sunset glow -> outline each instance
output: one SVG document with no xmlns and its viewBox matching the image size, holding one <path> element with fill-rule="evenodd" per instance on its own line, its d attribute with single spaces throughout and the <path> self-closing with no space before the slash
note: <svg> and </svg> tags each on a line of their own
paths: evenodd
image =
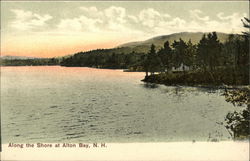
<svg viewBox="0 0 250 161">
<path fill-rule="evenodd" d="M 107 2 L 103 3 L 97 2 L 70 2 L 72 3 L 61 2 L 1 2 L 1 23 L 2 27 L 1 34 L 1 55 L 25 56 L 38 57 L 53 57 L 69 55 L 77 52 L 103 48 L 112 48 L 127 42 L 136 41 L 142 41 L 155 36 L 181 32 L 209 32 L 214 31 L 228 33 L 241 33 L 244 29 L 242 26 L 241 18 L 249 16 L 248 1 L 243 2 L 226 2 L 228 3 L 216 2 L 212 3 L 206 2 L 182 2 L 181 4 L 177 2 L 155 2 L 160 5 L 152 5 L 153 2 Z M 212 12 L 209 8 L 213 8 Z"/>
<path fill-rule="evenodd" d="M 40 57 L 52 57 L 63 56 L 81 51 L 86 51 L 94 49 L 103 48 L 111 48 L 117 46 L 122 43 L 124 43 L 120 40 L 115 41 L 105 40 L 107 41 L 101 40 L 96 40 L 96 42 L 93 42 L 82 39 L 72 38 L 74 37 L 67 39 L 62 39 L 55 37 L 39 37 L 42 39 L 37 39 L 32 37 L 32 36 L 27 37 L 23 36 L 24 37 L 15 38 L 11 38 L 2 45 L 2 51 L 1 55 L 27 56 L 35 57 L 39 56 Z M 26 39 L 26 41 L 22 41 L 22 39 Z"/>
</svg>

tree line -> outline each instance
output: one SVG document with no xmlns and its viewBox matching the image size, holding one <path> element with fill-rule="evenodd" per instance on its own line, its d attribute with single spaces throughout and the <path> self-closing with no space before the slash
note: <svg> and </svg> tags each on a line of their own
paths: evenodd
<svg viewBox="0 0 250 161">
<path fill-rule="evenodd" d="M 94 50 L 85 52 L 81 52 L 77 53 L 70 57 L 62 60 L 61 65 L 64 66 L 70 66 L 87 67 L 104 68 L 119 69 L 117 68 L 124 69 L 129 68 L 133 66 L 138 66 L 140 63 L 144 54 L 145 53 L 139 53 L 133 52 L 126 54 L 122 52 L 120 53 L 116 53 L 111 49 L 98 49 Z"/>
<path fill-rule="evenodd" d="M 47 66 L 56 65 L 60 65 L 60 59 L 58 58 L 42 58 L 26 59 L 4 59 L 0 58 L 0 62 L 1 66 L 40 66 L 49 65 Z"/>
<path fill-rule="evenodd" d="M 240 69 L 249 65 L 249 40 L 247 36 L 243 35 L 235 35 L 231 34 L 228 39 L 225 43 L 221 43 L 218 39 L 216 32 L 211 32 L 213 33 L 204 34 L 198 44 L 192 44 L 191 40 L 184 42 L 181 38 L 170 45 L 168 41 L 165 42 L 163 48 L 156 52 L 154 44 L 151 45 L 151 49 L 149 51 L 145 56 L 144 63 L 143 62 L 144 69 L 152 74 L 155 72 L 159 72 L 170 71 L 174 68 L 182 67 L 182 71 L 185 71 L 188 66 L 188 70 L 195 70 L 212 71 L 223 68 Z"/>
<path fill-rule="evenodd" d="M 148 82 L 166 84 L 166 85 L 181 84 L 189 85 L 192 84 L 221 84 L 221 83 L 233 85 L 243 85 L 249 84 L 249 32 L 243 32 L 243 34 L 230 34 L 226 42 L 222 43 L 219 40 L 216 32 L 211 32 L 213 33 L 204 34 L 198 44 L 192 44 L 191 38 L 188 42 L 183 41 L 181 38 L 171 44 L 167 40 L 164 44 L 164 47 L 157 51 L 156 52 L 154 44 L 151 45 L 151 48 L 145 56 L 143 63 L 143 69 L 145 70 L 146 74 L 144 81 Z M 249 28 L 249 19 L 245 18 L 243 21 L 244 27 Z M 182 68 L 177 74 L 175 68 Z M 154 72 L 159 72 L 160 74 L 155 75 Z"/>
</svg>

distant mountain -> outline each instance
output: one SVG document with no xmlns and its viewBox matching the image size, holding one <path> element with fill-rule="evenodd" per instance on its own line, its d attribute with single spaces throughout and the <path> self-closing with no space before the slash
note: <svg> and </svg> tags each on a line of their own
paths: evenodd
<svg viewBox="0 0 250 161">
<path fill-rule="evenodd" d="M 31 57 L 21 56 L 17 56 L 3 55 L 5 56 L 0 56 L 1 59 L 10 60 L 17 60 L 15 59 L 21 60 L 34 59 L 40 59 L 36 57 Z"/>
<path fill-rule="evenodd" d="M 151 44 L 154 44 L 156 47 L 156 49 L 160 49 L 166 41 L 169 41 L 171 45 L 174 41 L 175 40 L 179 40 L 180 38 L 186 42 L 190 40 L 193 44 L 197 44 L 200 40 L 202 38 L 203 34 L 207 34 L 209 33 L 195 32 L 182 32 L 180 33 L 176 33 L 168 35 L 165 35 L 154 37 L 150 39 L 144 41 L 132 42 L 126 43 L 118 46 L 117 48 L 130 48 L 130 51 L 139 52 L 147 52 L 150 48 Z M 229 35 L 230 34 L 222 33 L 217 33 L 218 38 L 221 42 L 225 42 L 227 39 Z"/>
</svg>

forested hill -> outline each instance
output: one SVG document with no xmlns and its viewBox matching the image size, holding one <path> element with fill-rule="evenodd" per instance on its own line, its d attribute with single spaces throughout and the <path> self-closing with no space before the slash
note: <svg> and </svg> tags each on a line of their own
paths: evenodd
<svg viewBox="0 0 250 161">
<path fill-rule="evenodd" d="M 17 59 L 22 60 L 35 59 L 40 59 L 36 57 L 19 56 L 6 55 L 2 56 L 1 54 L 0 59 L 9 60 L 16 60 Z"/>
<path fill-rule="evenodd" d="M 13 56 L 1 56 L 0 59 L 0 66 L 37 66 L 54 65 L 60 65 L 60 61 L 63 59 L 58 57 L 56 58 L 43 58 L 31 57 Z"/>
<path fill-rule="evenodd" d="M 189 39 L 194 45 L 198 43 L 201 39 L 203 35 L 209 33 L 195 32 L 197 33 L 185 32 L 177 33 L 173 34 L 154 37 L 150 39 L 144 41 L 127 43 L 111 49 L 98 49 L 90 51 L 77 53 L 66 59 L 61 62 L 61 65 L 66 66 L 83 66 L 87 67 L 110 68 L 129 68 L 133 66 L 140 66 L 142 60 L 144 55 L 149 52 L 151 45 L 154 44 L 157 51 L 164 47 L 164 42 L 169 41 L 170 46 L 174 41 L 177 41 L 181 39 L 188 43 Z M 217 33 L 218 39 L 221 43 L 225 42 L 228 38 L 230 34 L 221 33 Z"/>
<path fill-rule="evenodd" d="M 122 48 L 125 47 L 131 49 L 135 52 L 147 52 L 150 48 L 150 47 L 153 43 L 156 47 L 156 49 L 160 49 L 166 41 L 170 41 L 169 42 L 171 45 L 176 39 L 176 41 L 180 39 L 180 38 L 186 42 L 187 42 L 190 40 L 191 40 L 193 44 L 197 44 L 201 39 L 204 34 L 208 34 L 209 33 L 195 32 L 182 32 L 180 33 L 173 33 L 173 34 L 157 36 L 144 41 L 132 42 L 123 44 L 118 46 L 118 48 Z M 218 39 L 220 42 L 224 43 L 228 38 L 229 34 L 223 33 L 217 33 Z"/>
</svg>

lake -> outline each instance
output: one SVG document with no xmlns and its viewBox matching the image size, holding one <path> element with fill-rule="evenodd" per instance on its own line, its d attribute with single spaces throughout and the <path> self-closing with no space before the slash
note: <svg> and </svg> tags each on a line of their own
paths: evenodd
<svg viewBox="0 0 250 161">
<path fill-rule="evenodd" d="M 184 141 L 191 141 L 232 140 L 226 129 L 222 124 L 227 113 L 236 109 L 232 104 L 226 102 L 224 96 L 222 96 L 223 90 L 218 90 L 190 87 L 182 87 L 144 84 L 141 80 L 145 77 L 145 73 L 141 72 L 124 72 L 120 70 L 99 69 L 78 67 L 42 66 L 27 67 L 1 67 L 1 99 L 2 143 L 16 142 L 34 143 L 39 142 L 69 142 L 73 143 L 82 142 L 161 142 Z"/>
</svg>

